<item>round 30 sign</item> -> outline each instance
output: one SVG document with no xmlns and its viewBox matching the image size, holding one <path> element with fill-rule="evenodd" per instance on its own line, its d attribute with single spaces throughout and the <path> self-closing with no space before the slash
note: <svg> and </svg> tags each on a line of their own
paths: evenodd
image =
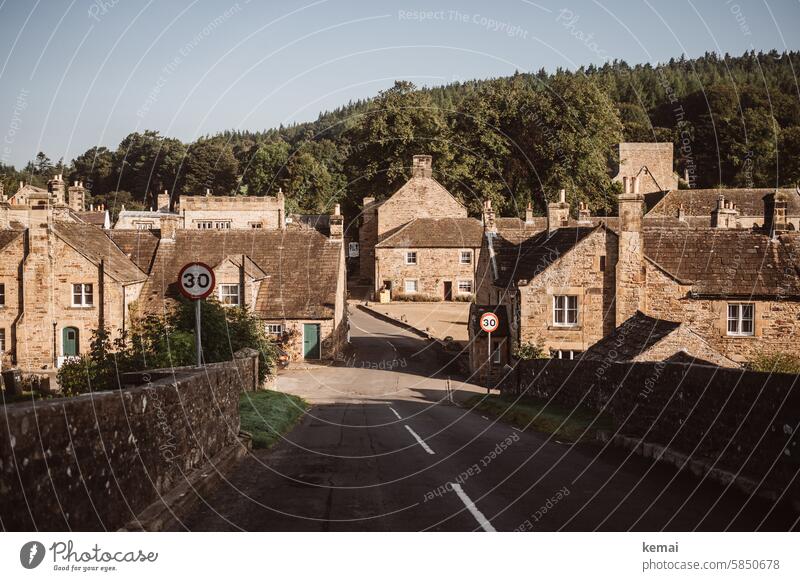
<svg viewBox="0 0 800 581">
<path fill-rule="evenodd" d="M 499 320 L 496 314 L 489 312 L 482 314 L 479 321 L 480 329 L 489 334 L 497 330 L 499 324 Z"/>
<path fill-rule="evenodd" d="M 215 278 L 213 270 L 206 264 L 199 262 L 186 264 L 179 273 L 179 288 L 181 293 L 188 298 L 194 300 L 204 299 L 212 293 L 215 285 Z"/>
</svg>

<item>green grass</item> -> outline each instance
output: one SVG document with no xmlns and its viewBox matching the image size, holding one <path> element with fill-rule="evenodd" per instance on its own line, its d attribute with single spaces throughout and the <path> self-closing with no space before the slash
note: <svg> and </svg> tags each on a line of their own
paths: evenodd
<svg viewBox="0 0 800 581">
<path fill-rule="evenodd" d="M 309 406 L 305 400 L 296 396 L 269 390 L 254 392 L 246 392 L 241 396 L 239 406 L 241 425 L 241 429 L 251 434 L 254 448 L 268 448 L 293 427 Z"/>
<path fill-rule="evenodd" d="M 521 428 L 552 434 L 559 440 L 576 442 L 584 431 L 583 441 L 594 440 L 597 430 L 609 430 L 611 426 L 610 418 L 603 416 L 599 416 L 590 410 L 583 408 L 573 409 L 532 398 L 521 398 L 514 404 L 516 398 L 493 395 L 484 396 L 476 395 L 467 400 L 466 405 L 470 408 L 498 418 Z"/>
</svg>

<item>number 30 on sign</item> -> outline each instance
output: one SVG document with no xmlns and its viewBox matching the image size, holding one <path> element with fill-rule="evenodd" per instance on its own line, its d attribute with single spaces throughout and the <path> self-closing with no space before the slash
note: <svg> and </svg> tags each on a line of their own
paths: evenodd
<svg viewBox="0 0 800 581">
<path fill-rule="evenodd" d="M 487 333 L 491 333 L 497 330 L 499 322 L 499 320 L 496 314 L 488 312 L 481 315 L 479 323 L 480 329 Z"/>
<path fill-rule="evenodd" d="M 213 270 L 206 264 L 198 262 L 186 264 L 180 271 L 178 280 L 181 293 L 188 298 L 194 300 L 204 299 L 212 293 L 215 285 L 215 278 Z"/>
</svg>

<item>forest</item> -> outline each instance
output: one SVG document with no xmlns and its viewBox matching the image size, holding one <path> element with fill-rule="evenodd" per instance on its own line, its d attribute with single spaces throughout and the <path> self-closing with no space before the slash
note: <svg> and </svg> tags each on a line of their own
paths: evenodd
<svg viewBox="0 0 800 581">
<path fill-rule="evenodd" d="M 434 156 L 434 176 L 477 215 L 483 199 L 490 197 L 503 215 L 517 215 L 529 201 L 540 214 L 560 187 L 566 189 L 573 209 L 580 200 L 588 203 L 594 214 L 613 214 L 616 187 L 611 181 L 616 165 L 618 141 L 654 141 L 674 143 L 675 170 L 682 178 L 681 187 L 789 187 L 800 181 L 800 87 L 794 72 L 800 67 L 800 53 L 770 51 L 733 56 L 708 53 L 694 60 L 682 57 L 665 63 L 629 65 L 621 60 L 578 69 L 517 73 L 512 76 L 421 89 L 403 80 L 374 97 L 320 114 L 316 121 L 259 131 L 227 131 L 186 143 L 151 130 L 127 135 L 114 150 L 98 145 L 69 161 L 53 161 L 42 151 L 23 168 L 0 166 L 6 194 L 14 193 L 20 180 L 43 186 L 55 172 L 84 182 L 94 203 L 104 203 L 116 214 L 121 206 L 140 208 L 151 206 L 154 194 L 167 189 L 177 196 L 212 194 L 274 195 L 280 188 L 286 194 L 288 212 L 329 212 L 335 203 L 341 203 L 348 218 L 356 216 L 365 195 L 382 199 L 392 194 L 409 176 L 412 155 L 426 153 Z"/>
</svg>

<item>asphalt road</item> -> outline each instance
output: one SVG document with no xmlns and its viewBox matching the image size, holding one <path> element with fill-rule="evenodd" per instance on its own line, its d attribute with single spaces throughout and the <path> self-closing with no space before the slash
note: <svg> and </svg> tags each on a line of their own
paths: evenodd
<svg viewBox="0 0 800 581">
<path fill-rule="evenodd" d="M 783 506 L 775 506 L 614 448 L 593 444 L 571 445 L 557 442 L 544 433 L 521 431 L 445 401 L 445 355 L 412 334 L 351 307 L 351 333 L 354 357 L 344 366 L 291 370 L 279 377 L 278 389 L 305 397 L 314 406 L 284 440 L 268 451 L 256 451 L 241 462 L 229 480 L 184 521 L 183 528 L 191 530 L 307 531 L 476 531 L 713 530 L 786 530 L 796 526 L 797 515 Z M 454 382 L 458 389 L 456 401 L 483 389 Z"/>
</svg>

